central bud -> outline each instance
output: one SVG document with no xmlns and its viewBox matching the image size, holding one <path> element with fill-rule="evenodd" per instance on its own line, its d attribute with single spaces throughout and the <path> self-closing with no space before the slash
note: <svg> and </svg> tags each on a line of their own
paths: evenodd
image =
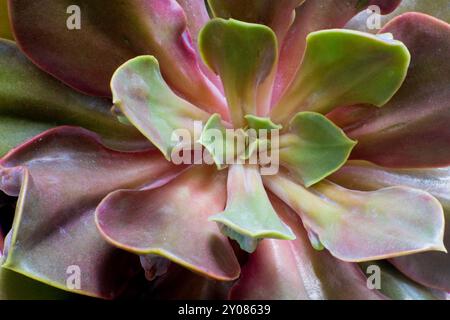
<svg viewBox="0 0 450 320">
<path fill-rule="evenodd" d="M 282 126 L 274 124 L 269 118 L 264 118 L 251 115 L 245 115 L 245 127 L 236 129 L 228 123 L 223 121 L 219 114 L 213 114 L 204 125 L 200 122 L 196 123 L 193 135 L 187 130 L 177 130 L 173 133 L 172 138 L 177 143 L 171 154 L 171 161 L 176 164 L 215 164 L 219 170 L 226 168 L 228 165 L 241 164 L 258 165 L 261 175 L 273 175 L 277 173 L 279 168 L 279 131 Z"/>
</svg>

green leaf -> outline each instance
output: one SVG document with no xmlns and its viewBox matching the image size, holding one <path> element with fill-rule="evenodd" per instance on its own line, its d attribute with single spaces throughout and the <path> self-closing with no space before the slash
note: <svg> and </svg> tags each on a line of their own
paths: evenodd
<svg viewBox="0 0 450 320">
<path fill-rule="evenodd" d="M 275 35 L 271 29 L 262 25 L 246 23 L 239 21 L 216 18 L 207 23 L 199 35 L 199 46 L 203 59 L 208 66 L 221 77 L 231 114 L 231 119 L 236 128 L 245 126 L 244 115 L 257 113 L 257 97 L 258 87 L 272 71 L 277 61 L 277 41 Z"/>
<path fill-rule="evenodd" d="M 181 144 L 186 143 L 190 145 L 199 139 L 202 130 L 195 130 L 195 121 L 202 123 L 208 121 L 208 113 L 189 103 L 176 95 L 165 82 L 160 72 L 158 62 L 153 56 L 140 56 L 128 61 L 116 70 L 112 78 L 111 83 L 114 104 L 142 134 L 148 138 L 165 156 L 169 161 L 172 151 Z M 192 141 L 180 141 L 173 136 L 179 130 L 187 130 Z"/>
<path fill-rule="evenodd" d="M 356 262 L 389 258 L 427 251 L 441 251 L 446 252 L 443 242 L 444 228 L 444 218 L 442 206 L 435 198 L 426 192 L 408 187 L 393 187 L 380 189 L 376 191 L 364 192 L 346 189 L 325 180 L 307 189 L 296 183 L 286 174 L 281 173 L 273 176 L 264 176 L 264 185 L 300 215 L 305 226 L 315 232 L 322 244 L 336 257 L 342 260 Z"/>
<path fill-rule="evenodd" d="M 243 118 L 245 118 L 250 129 L 251 128 L 257 130 L 263 129 L 267 130 L 271 130 L 275 129 L 280 130 L 282 129 L 282 126 L 271 121 L 271 119 L 266 117 L 260 117 L 252 115 L 247 115 Z"/>
<path fill-rule="evenodd" d="M 450 245 L 450 167 L 415 169 L 397 169 L 380 167 L 367 162 L 359 161 L 350 161 L 338 171 L 329 177 L 331 180 L 347 188 L 358 190 L 375 190 L 380 188 L 400 185 L 414 188 L 424 190 L 436 197 L 443 207 L 445 218 L 444 244 L 448 249 Z M 450 254 L 442 252 L 427 252 L 416 254 L 392 259 L 391 261 L 397 268 L 411 279 L 425 286 L 436 288 L 446 291 L 450 291 Z"/>
<path fill-rule="evenodd" d="M 364 103 L 382 106 L 394 95 L 401 85 L 406 75 L 410 60 L 408 49 L 401 42 L 355 31 L 334 29 L 320 31 L 309 34 L 304 59 L 296 77 L 278 104 L 274 107 L 271 118 L 276 122 L 284 123 L 299 111 L 310 111 L 326 113 L 339 106 Z"/>
<path fill-rule="evenodd" d="M 228 236 L 238 242 L 242 249 L 248 252 L 253 252 L 256 248 L 258 241 L 264 238 L 271 238 L 289 240 L 296 239 L 290 228 L 285 225 L 278 217 L 271 204 L 264 188 L 260 174 L 257 166 L 243 165 L 231 165 L 229 169 L 227 185 L 227 204 L 224 212 L 212 216 L 209 220 L 217 222 L 221 227 L 223 232 Z"/>
<path fill-rule="evenodd" d="M 103 99 L 84 95 L 69 88 L 36 67 L 26 58 L 13 42 L 6 40 L 0 40 L 0 155 L 4 154 L 12 148 L 49 128 L 64 124 L 69 125 L 81 126 L 99 133 L 106 144 L 115 148 L 130 149 L 148 147 L 149 143 L 135 128 L 119 123 L 110 111 L 110 101 Z"/>
<path fill-rule="evenodd" d="M 320 114 L 312 112 L 300 112 L 290 121 L 289 133 L 280 136 L 280 163 L 285 166 L 307 187 L 308 187 L 320 181 L 340 168 L 347 160 L 353 147 L 355 146 L 356 142 L 348 138 L 343 131 L 324 116 Z"/>
</svg>

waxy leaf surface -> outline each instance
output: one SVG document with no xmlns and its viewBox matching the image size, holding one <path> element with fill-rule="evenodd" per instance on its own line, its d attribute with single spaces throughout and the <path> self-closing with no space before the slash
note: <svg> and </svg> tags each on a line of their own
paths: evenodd
<svg viewBox="0 0 450 320">
<path fill-rule="evenodd" d="M 20 273 L 58 288 L 96 297 L 113 298 L 120 294 L 130 280 L 140 268 L 137 257 L 117 249 L 106 242 L 96 228 L 94 216 L 95 208 L 108 193 L 121 188 L 131 188 L 154 183 L 161 184 L 172 178 L 180 169 L 166 161 L 157 150 L 141 152 L 119 152 L 108 149 L 100 144 L 97 136 L 83 129 L 68 127 L 59 127 L 45 132 L 13 150 L 0 161 L 0 189 L 9 195 L 19 197 L 11 237 L 3 267 Z M 78 266 L 81 273 L 81 289 L 67 287 L 68 269 L 72 266 Z"/>
<path fill-rule="evenodd" d="M 355 262 L 380 259 L 433 250 L 446 251 L 443 243 L 444 219 L 442 207 L 436 199 L 424 191 L 405 187 L 392 187 L 370 192 L 355 191 L 344 188 L 325 180 L 307 189 L 294 182 L 286 175 L 281 173 L 275 176 L 264 176 L 264 182 L 267 187 L 300 215 L 305 226 L 316 234 L 321 243 L 336 257 L 342 260 Z"/>
<path fill-rule="evenodd" d="M 330 179 L 347 188 L 358 190 L 374 190 L 385 187 L 402 185 L 419 189 L 425 190 L 438 199 L 444 208 L 445 221 L 444 244 L 449 249 L 450 247 L 450 168 L 422 169 L 391 169 L 379 167 L 366 162 L 355 161 L 351 161 L 330 177 Z M 393 259 L 392 261 L 396 267 L 406 274 L 410 278 L 426 286 L 437 288 L 443 290 L 450 291 L 450 256 L 448 253 L 436 252 L 427 252 Z"/>
<path fill-rule="evenodd" d="M 138 254 L 152 254 L 164 257 L 189 269 L 208 277 L 219 280 L 233 280 L 239 276 L 240 268 L 232 249 L 226 237 L 222 235 L 215 224 L 208 221 L 208 217 L 224 209 L 226 193 L 226 183 L 224 171 L 218 171 L 212 166 L 194 166 L 169 183 L 161 187 L 141 190 L 120 190 L 113 193 L 102 201 L 96 212 L 96 219 L 99 229 L 107 240 L 114 245 L 131 252 Z"/>
<path fill-rule="evenodd" d="M 271 29 L 263 25 L 247 23 L 231 19 L 227 20 L 216 18 L 207 23 L 200 33 L 199 38 L 199 46 L 203 59 L 208 66 L 221 77 L 230 110 L 232 122 L 238 128 L 245 124 L 244 115 L 249 114 L 258 114 L 258 101 L 257 96 L 258 88 L 273 69 L 277 60 L 277 43 L 275 35 Z"/>
<path fill-rule="evenodd" d="M 281 100 L 274 108 L 272 112 L 272 119 L 276 122 L 284 123 L 299 111 L 310 111 L 326 113 L 338 106 L 366 103 L 382 106 L 391 98 L 401 85 L 406 75 L 410 57 L 407 48 L 401 42 L 385 37 L 380 37 L 355 31 L 334 29 L 315 32 L 308 35 L 304 59 L 296 77 Z"/>
<path fill-rule="evenodd" d="M 341 167 L 346 161 L 350 153 L 356 142 L 349 139 L 342 130 L 321 114 L 310 112 L 300 112 L 291 120 L 288 133 L 280 136 L 280 150 L 279 152 L 281 164 L 288 168 L 294 176 L 302 182 L 307 187 L 313 185 Z"/>
<path fill-rule="evenodd" d="M 111 83 L 114 104 L 136 128 L 154 144 L 164 155 L 169 160 L 173 149 L 179 145 L 180 141 L 174 133 L 178 130 L 187 130 L 192 144 L 200 137 L 195 135 L 195 120 L 200 123 L 199 136 L 201 132 L 201 124 L 208 120 L 208 113 L 189 103 L 176 95 L 165 82 L 160 72 L 158 62 L 153 56 L 140 56 L 130 60 L 117 69 L 113 76 Z"/>
<path fill-rule="evenodd" d="M 100 133 L 104 142 L 115 148 L 126 149 L 148 148 L 150 144 L 146 140 L 134 127 L 120 124 L 109 111 L 111 104 L 108 100 L 84 95 L 73 90 L 35 67 L 22 53 L 13 42 L 6 40 L 0 40 L 0 119 L 2 124 L 0 128 L 0 154 L 3 154 L 24 141 L 44 131 L 49 128 L 64 124 L 81 126 Z"/>
<path fill-rule="evenodd" d="M 236 164 L 230 166 L 228 171 L 227 192 L 227 204 L 224 211 L 213 216 L 209 219 L 226 227 L 225 233 L 239 243 L 242 249 L 249 252 L 253 252 L 256 248 L 258 241 L 263 238 L 290 239 L 296 238 L 292 232 L 278 217 L 271 204 L 264 188 L 258 166 L 254 165 L 240 165 Z"/>
</svg>

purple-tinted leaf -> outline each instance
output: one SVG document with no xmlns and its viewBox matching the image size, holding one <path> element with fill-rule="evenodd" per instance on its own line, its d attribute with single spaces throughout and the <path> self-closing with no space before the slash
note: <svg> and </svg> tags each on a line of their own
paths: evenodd
<svg viewBox="0 0 450 320">
<path fill-rule="evenodd" d="M 387 167 L 433 167 L 446 166 L 450 164 L 450 94 L 450 65 L 448 61 L 448 52 L 450 52 L 450 25 L 429 16 L 417 13 L 408 13 L 393 19 L 380 33 L 390 32 L 407 46 L 411 54 L 411 64 L 405 81 L 392 100 L 381 109 L 375 112 L 369 109 L 360 113 L 355 122 L 349 125 L 346 130 L 350 137 L 359 141 L 351 156 L 354 159 L 364 159 Z"/>
<path fill-rule="evenodd" d="M 20 143 L 54 126 L 66 124 L 81 126 L 100 133 L 105 143 L 115 148 L 125 149 L 148 148 L 150 144 L 134 127 L 120 124 L 110 112 L 111 102 L 105 99 L 98 98 L 84 95 L 71 89 L 37 68 L 24 56 L 13 42 L 6 40 L 0 40 L 0 154 L 2 155 Z"/>
<path fill-rule="evenodd" d="M 110 96 L 109 81 L 115 69 L 124 62 L 138 55 L 147 54 L 154 55 L 161 64 L 163 73 L 169 83 L 181 94 L 192 102 L 213 110 L 219 112 L 225 108 L 224 100 L 220 92 L 201 72 L 193 45 L 186 29 L 186 17 L 180 5 L 174 0 L 149 0 L 135 1 L 109 0 L 45 0 L 30 2 L 26 0 L 15 0 L 10 2 L 12 26 L 18 43 L 25 53 L 41 68 L 73 87 L 84 92 L 97 95 Z M 77 13 L 80 17 L 79 30 L 75 25 Z"/>
<path fill-rule="evenodd" d="M 267 239 L 263 240 L 243 268 L 241 277 L 231 291 L 231 299 L 363 299 L 381 299 L 384 297 L 375 291 L 369 290 L 366 286 L 366 279 L 356 264 L 349 263 L 338 260 L 330 255 L 327 251 L 317 251 L 313 249 L 299 218 L 289 207 L 278 199 L 271 197 L 272 204 L 281 218 L 291 227 L 297 238 L 292 241 Z"/>
<path fill-rule="evenodd" d="M 446 222 L 444 234 L 444 245 L 450 249 L 450 168 L 422 169 L 389 169 L 380 167 L 364 162 L 351 161 L 345 166 L 331 177 L 332 180 L 345 187 L 358 190 L 374 190 L 385 187 L 402 185 L 419 189 L 425 190 L 437 198 L 443 206 Z M 403 272 L 412 279 L 427 286 L 450 291 L 450 254 L 439 252 L 429 252 L 392 259 L 392 262 Z"/>
<path fill-rule="evenodd" d="M 102 234 L 109 242 L 118 247 L 140 255 L 150 254 L 159 255 L 196 272 L 217 280 L 233 280 L 239 276 L 240 268 L 232 249 L 226 237 L 221 234 L 215 223 L 208 221 L 208 216 L 224 210 L 226 193 L 226 176 L 223 171 L 218 171 L 212 166 L 194 166 L 173 181 L 161 187 L 139 190 L 123 190 L 114 192 L 104 199 L 97 209 L 96 216 L 97 225 Z"/>
<path fill-rule="evenodd" d="M 9 195 L 19 196 L 10 244 L 3 267 L 20 273 L 61 289 L 98 297 L 113 298 L 119 294 L 139 268 L 137 257 L 115 248 L 103 240 L 95 225 L 94 211 L 101 199 L 110 192 L 122 188 L 132 188 L 153 183 L 164 183 L 180 170 L 166 161 L 156 150 L 141 152 L 120 152 L 107 149 L 99 143 L 97 136 L 83 129 L 68 127 L 59 127 L 45 132 L 10 152 L 0 161 L 0 189 Z M 70 288 L 66 286 L 69 270 L 72 274 L 79 271 L 81 288 Z"/>
<path fill-rule="evenodd" d="M 380 259 L 433 250 L 446 251 L 443 243 L 444 219 L 442 207 L 436 199 L 424 191 L 405 187 L 393 187 L 367 192 L 349 190 L 324 180 L 307 189 L 291 180 L 287 175 L 280 173 L 275 176 L 264 176 L 265 185 L 299 214 L 308 230 L 313 231 L 320 242 L 336 257 L 343 260 L 356 262 Z"/>
</svg>

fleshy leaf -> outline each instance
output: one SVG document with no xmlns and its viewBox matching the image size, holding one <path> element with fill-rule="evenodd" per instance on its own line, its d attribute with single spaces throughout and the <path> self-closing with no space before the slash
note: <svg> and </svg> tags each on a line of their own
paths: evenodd
<svg viewBox="0 0 450 320">
<path fill-rule="evenodd" d="M 341 28 L 355 15 L 360 11 L 365 9 L 370 5 L 376 5 L 380 7 L 382 15 L 392 11 L 397 7 L 401 0 L 372 0 L 368 1 L 354 0 L 307 0 L 300 6 L 296 8 L 295 15 L 295 19 L 288 31 L 281 46 L 279 63 L 277 71 L 273 96 L 273 105 L 278 101 L 294 78 L 302 61 L 303 58 L 307 35 L 318 30 L 328 29 Z"/>
<path fill-rule="evenodd" d="M 227 113 L 225 102 L 221 93 L 202 73 L 199 66 L 193 44 L 186 29 L 186 17 L 181 6 L 174 0 L 153 0 L 137 1 L 107 0 L 44 0 L 31 3 L 27 0 L 10 0 L 11 19 L 16 39 L 21 48 L 39 67 L 71 86 L 88 94 L 111 96 L 109 82 L 115 70 L 126 61 L 139 55 L 154 55 L 159 61 L 164 77 L 173 88 L 191 102 L 213 112 L 218 112 L 226 119 Z M 77 17 L 80 23 L 78 28 Z"/>
<path fill-rule="evenodd" d="M 248 125 L 248 127 L 257 130 L 263 129 L 267 130 L 271 130 L 276 129 L 281 130 L 282 126 L 278 124 L 273 123 L 270 118 L 264 117 L 260 117 L 253 115 L 246 115 L 244 117 Z"/>
<path fill-rule="evenodd" d="M 120 248 L 138 254 L 153 254 L 162 256 L 191 270 L 211 278 L 224 281 L 236 279 L 239 275 L 240 268 L 232 249 L 226 238 L 220 232 L 215 224 L 208 222 L 208 216 L 223 209 L 225 202 L 225 174 L 211 166 L 195 166 L 168 184 L 161 187 L 141 190 L 120 190 L 113 193 L 103 200 L 96 212 L 96 220 L 99 229 L 107 241 Z"/>
<path fill-rule="evenodd" d="M 295 8 L 302 4 L 305 0 L 247 0 L 243 1 L 239 0 L 209 0 L 208 2 L 214 16 L 226 19 L 230 18 L 250 23 L 262 24 L 266 25 L 272 29 L 276 35 L 279 44 L 283 43 L 285 36 L 295 18 Z M 260 85 L 257 91 L 257 95 L 258 115 L 264 116 L 268 114 L 270 110 L 272 92 L 277 68 L 275 67 Z"/>
<path fill-rule="evenodd" d="M 309 299 L 313 300 L 332 299 L 383 299 L 384 297 L 376 291 L 367 289 L 365 277 L 357 265 L 339 260 L 330 255 L 327 251 L 316 251 L 311 247 L 299 217 L 285 204 L 272 195 L 270 199 L 275 209 L 284 222 L 290 226 L 296 235 L 296 239 L 292 241 L 286 241 L 271 239 L 262 240 L 255 252 L 251 255 L 242 270 L 242 275 L 233 287 L 230 295 L 232 299 L 248 299 L 252 300 L 269 299 Z"/>
<path fill-rule="evenodd" d="M 289 133 L 280 136 L 280 150 L 279 152 L 281 164 L 288 168 L 306 187 L 308 187 L 318 182 L 340 168 L 346 161 L 350 153 L 356 142 L 349 139 L 341 129 L 335 125 L 323 115 L 312 112 L 300 112 L 290 121 Z"/>
<path fill-rule="evenodd" d="M 296 77 L 281 100 L 273 109 L 271 118 L 276 122 L 284 123 L 299 111 L 310 111 L 326 113 L 338 106 L 366 103 L 382 106 L 394 95 L 401 85 L 406 75 L 410 59 L 409 51 L 401 42 L 355 31 L 334 29 L 315 32 L 308 35 L 304 59 Z"/>
<path fill-rule="evenodd" d="M 248 252 L 253 252 L 256 248 L 258 241 L 264 238 L 272 238 L 288 240 L 296 239 L 291 230 L 278 218 L 276 213 L 271 205 L 263 185 L 258 166 L 252 165 L 231 165 L 229 168 L 227 186 L 227 204 L 225 210 L 209 218 L 210 220 L 217 222 L 225 234 L 238 242 L 242 249 Z"/>
<path fill-rule="evenodd" d="M 40 70 L 31 63 L 21 52 L 12 41 L 0 40 L 0 154 L 4 154 L 12 148 L 26 140 L 44 131 L 49 128 L 64 124 L 81 126 L 100 133 L 105 143 L 115 148 L 125 149 L 148 148 L 150 144 L 134 127 L 120 124 L 110 112 L 111 103 L 107 100 L 84 95 L 74 91 Z"/>
<path fill-rule="evenodd" d="M 442 207 L 436 199 L 424 191 L 405 187 L 392 187 L 370 192 L 353 191 L 339 186 L 325 180 L 318 183 L 308 189 L 294 182 L 286 175 L 280 173 L 275 176 L 264 176 L 264 182 L 266 186 L 300 215 L 304 224 L 317 234 L 321 243 L 336 257 L 342 260 L 356 262 L 381 259 L 432 250 L 445 251 L 443 243 L 444 219 Z"/>
<path fill-rule="evenodd" d="M 422 169 L 391 169 L 379 167 L 366 162 L 355 161 L 351 161 L 330 177 L 335 182 L 345 187 L 358 190 L 374 190 L 379 188 L 400 185 L 425 190 L 438 199 L 443 206 L 446 223 L 444 234 L 444 244 L 448 249 L 450 245 L 450 168 Z M 392 259 L 395 266 L 403 272 L 410 278 L 426 286 L 448 291 L 450 291 L 450 255 L 445 253 L 437 252 L 428 252 Z"/>
<path fill-rule="evenodd" d="M 356 121 L 351 124 L 345 130 L 352 139 L 358 140 L 358 144 L 352 153 L 351 158 L 370 161 L 386 167 L 411 168 L 426 167 L 440 167 L 450 165 L 450 150 L 449 146 L 450 136 L 450 95 L 450 65 L 448 61 L 448 52 L 450 52 L 450 25 L 432 17 L 417 13 L 407 13 L 393 20 L 380 32 L 384 33 L 388 32 L 393 34 L 395 38 L 400 40 L 407 46 L 411 53 L 411 66 L 405 81 L 399 91 L 386 106 L 374 113 L 370 108 L 360 114 Z"/>
<path fill-rule="evenodd" d="M 208 113 L 189 103 L 176 95 L 165 82 L 160 72 L 158 62 L 153 56 L 140 56 L 130 60 L 117 69 L 111 81 L 114 103 L 134 126 L 145 136 L 162 152 L 166 159 L 170 159 L 172 152 L 181 142 L 173 136 L 176 131 L 182 129 L 187 130 L 194 139 L 192 143 L 198 139 L 201 131 L 195 129 L 195 120 L 201 124 L 208 120 Z"/>
<path fill-rule="evenodd" d="M 8 39 L 12 40 L 14 38 L 13 37 L 10 26 L 8 10 L 8 5 L 7 7 L 8 0 L 0 0 L 0 38 Z"/>
<path fill-rule="evenodd" d="M 277 59 L 277 44 L 275 35 L 271 29 L 262 25 L 247 23 L 235 20 L 225 20 L 217 18 L 208 22 L 199 34 L 199 46 L 203 59 L 208 66 L 221 77 L 230 110 L 232 121 L 236 128 L 245 126 L 244 115 L 249 114 L 257 114 L 258 106 L 257 92 L 259 86 L 270 73 L 274 67 Z"/>
<path fill-rule="evenodd" d="M 130 280 L 140 269 L 138 258 L 115 248 L 103 240 L 95 225 L 94 212 L 97 205 L 108 193 L 121 188 L 131 188 L 151 184 L 161 184 L 172 178 L 182 168 L 174 166 L 163 158 L 157 150 L 141 152 L 119 152 L 108 149 L 99 143 L 97 136 L 81 128 L 59 127 L 45 132 L 13 150 L 0 161 L 0 189 L 9 195 L 19 197 L 17 205 L 10 243 L 3 267 L 17 272 L 60 289 L 102 298 L 113 298 L 122 292 Z M 79 271 L 80 279 L 80 286 L 67 287 L 68 277 Z"/>
</svg>

